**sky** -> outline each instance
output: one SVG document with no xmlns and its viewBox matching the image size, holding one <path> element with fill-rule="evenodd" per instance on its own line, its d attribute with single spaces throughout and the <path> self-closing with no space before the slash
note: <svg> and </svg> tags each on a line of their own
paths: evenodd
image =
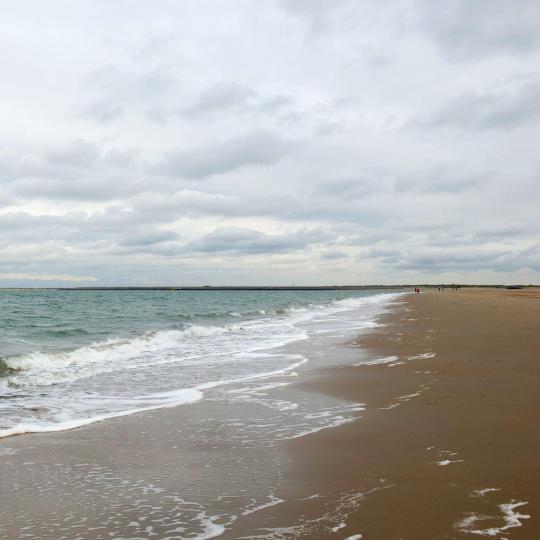
<svg viewBox="0 0 540 540">
<path fill-rule="evenodd" d="M 161 285 L 275 285 L 435 283 L 540 283 L 540 3 L 536 0 L 376 0 L 79 0 L 22 0 L 3 4 L 0 24 L 0 286 Z"/>
</svg>

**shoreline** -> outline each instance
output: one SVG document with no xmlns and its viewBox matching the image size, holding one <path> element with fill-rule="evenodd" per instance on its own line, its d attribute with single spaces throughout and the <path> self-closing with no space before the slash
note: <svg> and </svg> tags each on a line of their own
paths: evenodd
<svg viewBox="0 0 540 540">
<path fill-rule="evenodd" d="M 190 404 L 116 418 L 72 430 L 7 437 L 0 441 L 0 481 L 5 487 L 0 508 L 0 534 L 1 538 L 68 539 L 95 540 L 109 538 L 207 538 L 231 527 L 234 523 L 268 508 L 275 502 L 274 492 L 287 481 L 284 475 L 289 459 L 279 446 L 280 441 L 334 426 L 357 417 L 361 408 L 338 399 L 304 391 L 295 384 L 323 365 L 330 365 L 335 361 L 333 350 L 344 340 L 343 335 L 354 336 L 358 328 L 371 327 L 374 318 L 386 310 L 387 296 L 367 295 L 318 309 L 298 312 L 293 318 L 295 325 L 285 329 L 288 318 L 277 324 L 279 341 L 290 335 L 299 338 L 265 351 L 242 351 L 241 357 L 217 358 L 218 373 L 231 374 L 235 366 L 227 367 L 227 362 L 239 362 L 239 368 L 264 376 L 232 377 L 228 384 L 205 384 L 204 362 L 198 369 L 199 382 L 205 387 L 203 400 Z M 187 380 L 170 380 L 173 387 Z M 356 357 L 355 351 L 350 349 L 351 361 Z M 293 371 L 302 363 L 299 373 Z"/>
<path fill-rule="evenodd" d="M 540 493 L 540 436 L 537 429 L 540 336 L 535 332 L 540 321 L 540 293 L 525 297 L 517 292 L 466 291 L 407 295 L 395 311 L 382 317 L 383 326 L 354 341 L 364 357 L 383 361 L 322 370 L 314 381 L 301 384 L 310 390 L 365 403 L 365 410 L 357 421 L 284 444 L 292 460 L 286 488 L 276 496 L 290 501 L 257 515 L 222 538 L 347 538 L 357 536 L 377 540 L 423 540 L 486 537 L 530 540 L 539 537 Z M 321 493 L 324 498 L 305 499 L 307 493 Z"/>
<path fill-rule="evenodd" d="M 239 403 L 225 408 L 216 400 L 115 419 L 72 431 L 7 438 L 0 442 L 0 455 L 4 460 L 0 481 L 12 489 L 4 492 L 0 509 L 0 530 L 6 538 L 145 538 L 286 538 L 344 539 L 349 537 L 380 540 L 428 540 L 477 537 L 480 531 L 492 530 L 494 539 L 530 539 L 538 537 L 540 508 L 540 441 L 535 421 L 540 402 L 538 394 L 540 337 L 535 331 L 540 321 L 540 295 L 537 290 L 521 291 L 464 290 L 399 296 L 391 310 L 378 319 L 381 325 L 364 333 L 352 343 L 328 342 L 329 354 L 336 360 L 327 367 L 311 369 L 284 392 L 324 395 L 363 409 L 338 427 L 329 427 L 302 437 L 284 439 L 269 447 L 249 446 L 231 439 L 233 424 L 270 421 L 262 405 Z M 232 517 L 231 501 L 244 501 L 245 510 Z M 201 525 L 198 536 L 188 532 L 188 517 Z M 207 423 L 206 439 L 193 433 Z M 53 522 L 64 520 L 63 536 Z M 181 499 L 184 515 L 180 519 L 177 506 Z"/>
</svg>

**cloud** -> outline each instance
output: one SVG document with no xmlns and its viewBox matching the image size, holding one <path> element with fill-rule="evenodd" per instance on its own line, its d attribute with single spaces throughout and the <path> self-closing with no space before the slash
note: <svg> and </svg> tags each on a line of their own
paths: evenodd
<svg viewBox="0 0 540 540">
<path fill-rule="evenodd" d="M 63 148 L 51 152 L 46 156 L 46 160 L 53 165 L 57 164 L 61 166 L 78 167 L 88 167 L 96 163 L 99 157 L 100 151 L 96 144 L 82 139 L 75 139 Z"/>
<path fill-rule="evenodd" d="M 200 179 L 213 175 L 226 173 L 250 165 L 269 165 L 277 162 L 291 152 L 294 147 L 294 143 L 266 131 L 256 131 L 222 142 L 216 142 L 187 149 L 179 149 L 168 153 L 156 167 L 156 171 L 171 177 L 182 177 Z"/>
<path fill-rule="evenodd" d="M 202 92 L 191 106 L 183 110 L 183 114 L 188 117 L 197 117 L 201 115 L 212 114 L 222 112 L 228 110 L 239 110 L 242 112 L 253 104 L 258 98 L 257 94 L 249 88 L 237 83 L 231 82 L 222 82 L 216 84 Z"/>
<path fill-rule="evenodd" d="M 87 78 L 87 87 L 93 91 L 93 96 L 86 103 L 76 106 L 73 113 L 83 118 L 105 123 L 120 119 L 134 109 L 148 118 L 153 119 L 152 111 L 161 104 L 164 98 L 174 95 L 179 83 L 175 74 L 166 66 L 141 67 L 140 62 L 135 69 L 131 71 L 114 67 L 109 65 L 92 71 Z"/>
<path fill-rule="evenodd" d="M 449 279 L 453 281 L 540 281 L 538 238 L 540 234 L 538 140 L 540 136 L 539 3 L 525 0 L 517 8 L 504 0 L 448 1 L 286 0 L 228 3 L 203 0 L 157 7 L 141 1 L 129 12 L 104 0 L 84 4 L 74 2 L 62 9 L 35 1 L 29 18 L 28 8 L 13 2 L 2 11 L 3 44 L 0 53 L 3 69 L 0 136 L 0 272 L 14 277 L 2 283 L 22 283 L 15 275 L 95 277 L 97 284 L 170 283 L 365 283 Z M 37 278 L 23 283 L 51 284 Z M 208 25 L 209 15 L 220 24 Z"/>
<path fill-rule="evenodd" d="M 338 250 L 330 250 L 325 252 L 320 256 L 321 260 L 326 261 L 333 261 L 340 260 L 348 258 L 347 254 L 345 252 Z"/>
<path fill-rule="evenodd" d="M 540 37 L 538 30 L 540 23 L 540 4 L 535 0 L 524 0 L 519 3 L 519 10 L 515 4 L 506 0 L 448 0 L 441 4 L 425 0 L 420 2 L 422 27 L 449 58 L 459 60 L 480 60 L 488 56 L 502 53 L 516 55 L 529 53 L 537 49 L 540 44 Z"/>
<path fill-rule="evenodd" d="M 206 216 L 236 216 L 249 215 L 257 209 L 253 206 L 248 206 L 242 197 L 217 193 L 210 193 L 197 190 L 183 189 L 170 194 L 164 194 L 152 192 L 140 193 L 130 200 L 139 220 L 147 222 L 161 222 L 174 221 L 181 218 L 194 218 Z"/>
<path fill-rule="evenodd" d="M 269 254 L 299 250 L 315 245 L 323 244 L 335 237 L 328 231 L 320 229 L 308 230 L 302 230 L 291 233 L 276 234 L 272 235 L 255 230 L 238 227 L 219 227 L 211 233 L 190 244 L 189 248 L 193 251 L 206 252 L 218 252 L 223 253 L 230 252 L 242 254 Z"/>
<path fill-rule="evenodd" d="M 145 230 L 136 234 L 129 235 L 121 240 L 121 245 L 126 246 L 131 246 L 135 247 L 142 246 L 149 246 L 163 243 L 173 241 L 179 238 L 179 235 L 171 231 L 150 230 L 150 231 Z"/>
<path fill-rule="evenodd" d="M 394 185 L 397 192 L 423 193 L 426 194 L 451 194 L 458 195 L 480 186 L 485 180 L 471 173 L 465 173 L 455 166 L 451 167 L 441 165 L 425 172 L 396 179 Z"/>
<path fill-rule="evenodd" d="M 537 271 L 540 267 L 540 244 L 535 244 L 524 249 L 512 250 L 510 246 L 497 245 L 483 246 L 479 247 L 477 243 L 457 242 L 448 239 L 446 243 L 436 246 L 427 244 L 423 245 L 419 244 L 406 246 L 402 249 L 371 248 L 367 253 L 368 257 L 375 259 L 382 265 L 392 268 L 394 272 L 413 271 L 429 275 L 470 272 L 478 273 L 493 272 L 513 272 L 525 270 Z"/>
<path fill-rule="evenodd" d="M 294 102 L 290 97 L 283 95 L 276 95 L 267 97 L 263 96 L 251 88 L 236 82 L 228 81 L 221 81 L 204 90 L 199 94 L 191 105 L 182 110 L 182 115 L 186 118 L 195 120 L 203 118 L 219 119 L 225 114 L 236 114 L 241 116 L 254 115 L 270 115 L 279 113 L 294 106 Z"/>
<path fill-rule="evenodd" d="M 344 15 L 350 13 L 354 3 L 349 0 L 334 0 L 331 4 L 323 0 L 280 0 L 279 4 L 285 11 L 305 22 L 307 24 L 311 37 L 322 34 L 335 29 L 336 24 L 341 28 L 346 27 L 350 21 Z"/>
<path fill-rule="evenodd" d="M 435 111 L 419 123 L 429 127 L 452 127 L 464 130 L 499 129 L 512 129 L 523 125 L 537 122 L 540 118 L 540 83 L 529 83 L 512 92 L 493 92 L 464 94 L 448 102 Z"/>
<path fill-rule="evenodd" d="M 42 198 L 92 200 L 102 200 L 127 194 L 144 186 L 143 181 L 133 175 L 137 166 L 136 157 L 137 151 L 132 148 L 125 149 L 103 146 L 91 141 L 79 138 L 45 150 L 39 153 L 25 150 L 13 151 L 0 155 L 0 177 L 3 181 L 5 193 L 14 198 L 21 197 L 28 199 Z"/>
<path fill-rule="evenodd" d="M 72 282 L 95 282 L 96 280 L 95 276 L 82 276 L 67 274 L 40 274 L 34 273 L 0 272 L 0 280 L 35 281 L 49 281 Z"/>
</svg>

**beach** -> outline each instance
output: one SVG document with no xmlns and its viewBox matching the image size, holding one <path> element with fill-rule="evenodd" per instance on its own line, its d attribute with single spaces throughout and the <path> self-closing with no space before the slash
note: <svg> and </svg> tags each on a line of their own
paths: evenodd
<svg viewBox="0 0 540 540">
<path fill-rule="evenodd" d="M 258 527 L 279 528 L 284 537 L 345 538 L 357 535 L 371 539 L 443 539 L 485 536 L 494 538 L 533 539 L 540 537 L 540 464 L 540 433 L 538 429 L 540 337 L 540 290 L 517 291 L 467 289 L 440 293 L 436 291 L 407 296 L 402 305 L 382 320 L 386 325 L 355 343 L 372 357 L 392 361 L 327 370 L 307 386 L 313 391 L 326 392 L 367 404 L 361 420 L 286 444 L 293 459 L 288 487 L 280 496 L 294 499 L 321 494 L 312 500 L 291 503 L 288 516 L 285 505 L 254 517 L 252 522 L 240 530 L 243 535 Z M 298 529 L 298 516 L 305 521 Z"/>
<path fill-rule="evenodd" d="M 348 333 L 316 334 L 296 345 L 288 345 L 287 353 L 313 359 L 305 374 L 285 371 L 253 390 L 259 399 L 228 401 L 226 405 L 218 398 L 97 422 L 79 429 L 10 437 L 0 440 L 1 480 L 0 530 L 5 538 L 236 538 L 441 539 L 486 537 L 535 540 L 540 534 L 540 435 L 537 428 L 540 345 L 540 294 L 537 288 L 518 291 L 470 289 L 397 295 L 373 325 L 367 326 L 352 340 Z M 314 418 L 333 420 L 289 433 L 290 426 L 273 424 L 292 422 L 296 417 L 274 415 L 303 408 L 312 406 Z M 277 409 L 263 402 L 270 392 L 281 392 Z M 264 437 L 272 424 L 273 433 L 287 433 L 269 445 Z"/>
</svg>

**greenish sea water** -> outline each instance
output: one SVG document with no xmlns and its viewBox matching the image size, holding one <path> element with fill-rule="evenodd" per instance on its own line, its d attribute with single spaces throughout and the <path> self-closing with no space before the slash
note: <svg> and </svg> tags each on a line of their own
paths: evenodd
<svg viewBox="0 0 540 540">
<path fill-rule="evenodd" d="M 108 418 L 199 401 L 212 389 L 270 377 L 277 373 L 293 371 L 308 362 L 310 358 L 287 353 L 286 346 L 321 332 L 359 329 L 373 323 L 374 318 L 396 295 L 371 291 L 71 291 L 46 290 L 2 290 L 0 297 L 0 436 L 30 432 L 68 429 Z"/>
</svg>

